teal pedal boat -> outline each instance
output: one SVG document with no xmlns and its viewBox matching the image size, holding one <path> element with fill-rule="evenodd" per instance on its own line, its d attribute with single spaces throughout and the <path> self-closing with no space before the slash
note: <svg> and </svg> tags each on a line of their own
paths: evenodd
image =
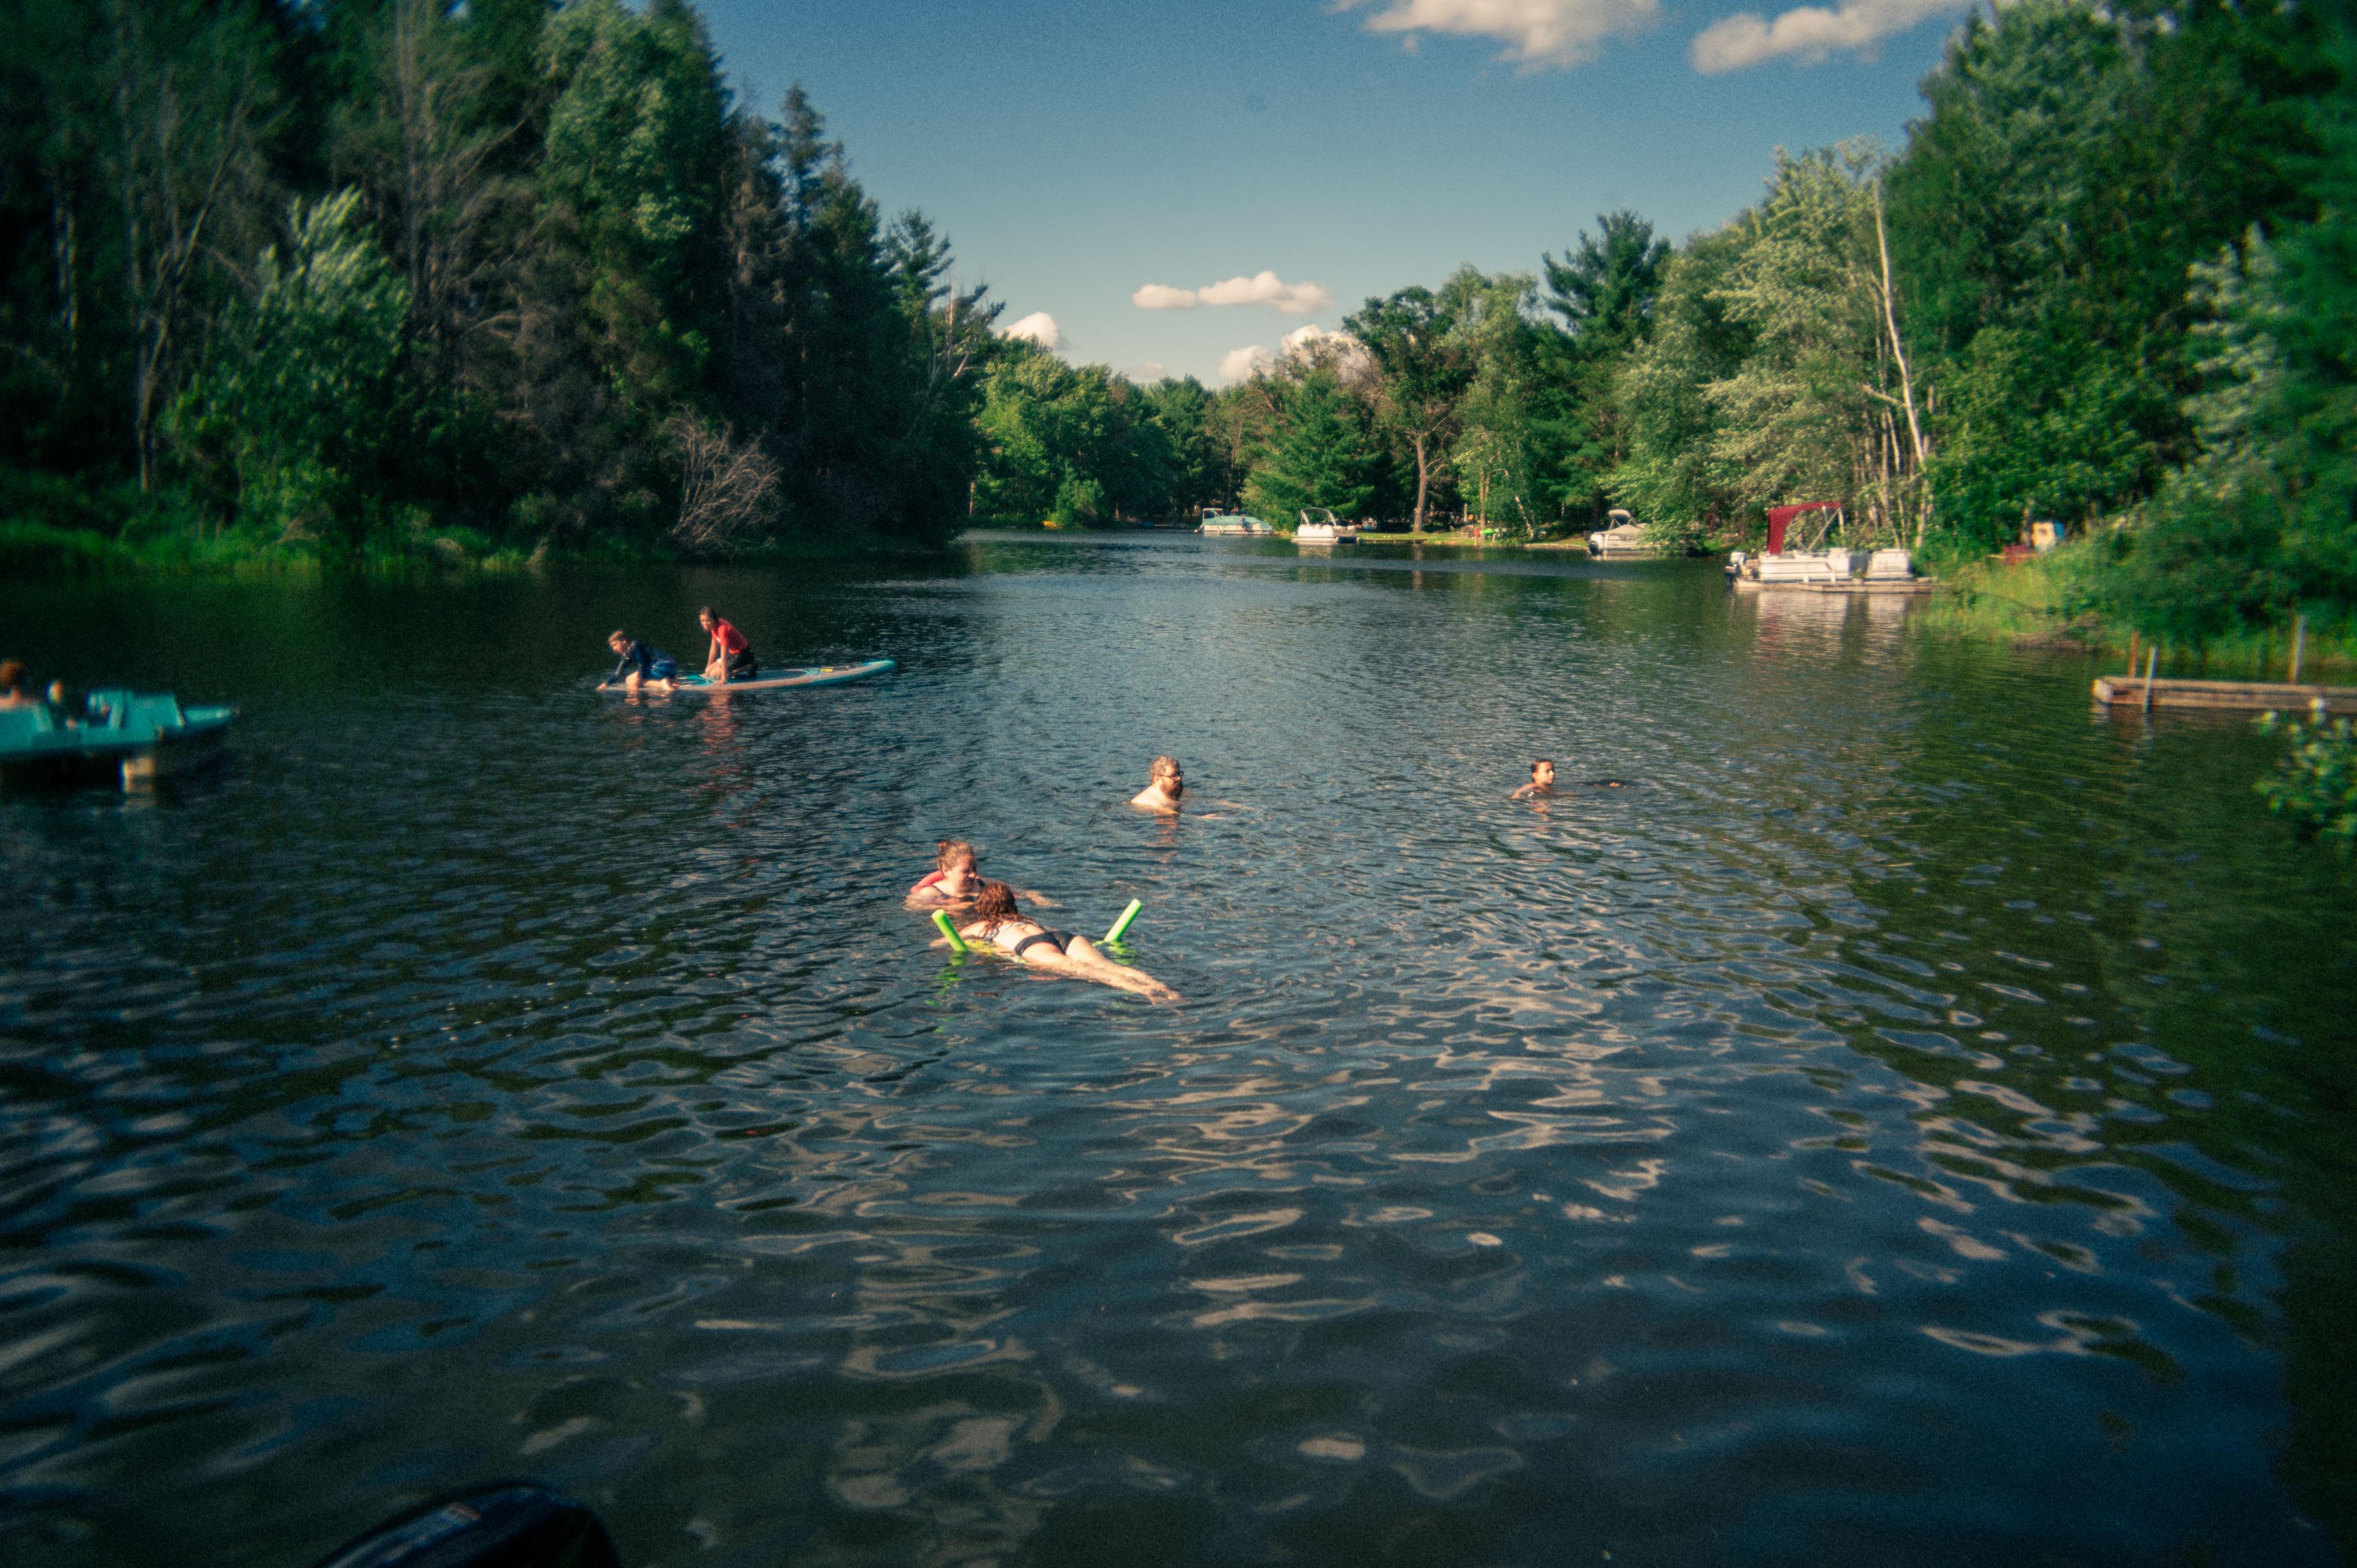
<svg viewBox="0 0 2357 1568">
<path fill-rule="evenodd" d="M 124 688 L 91 691 L 81 714 L 61 714 L 45 703 L 0 711 L 0 778 L 11 783 L 79 783 L 117 779 L 124 789 L 135 789 L 219 760 L 236 709 L 231 706 L 185 707 L 171 694 L 139 694 Z"/>
</svg>

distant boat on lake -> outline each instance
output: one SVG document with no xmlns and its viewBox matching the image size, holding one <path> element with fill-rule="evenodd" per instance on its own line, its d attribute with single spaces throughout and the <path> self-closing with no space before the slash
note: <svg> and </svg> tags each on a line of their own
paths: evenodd
<svg viewBox="0 0 2357 1568">
<path fill-rule="evenodd" d="M 1598 558 L 1648 558 L 1660 556 L 1667 553 L 1646 535 L 1644 529 L 1627 510 L 1615 509 L 1609 512 L 1609 528 L 1587 534 L 1587 544 L 1590 555 Z"/>
<path fill-rule="evenodd" d="M 1829 542 L 1844 530 L 1845 515 L 1836 502 L 1813 502 L 1768 509 L 1769 529 L 1766 549 L 1756 557 L 1739 550 L 1731 553 L 1725 570 L 1738 586 L 1785 586 L 1848 593 L 1930 591 L 1930 580 L 1916 577 L 1910 554 L 1905 549 L 1887 548 L 1867 552 Z"/>
<path fill-rule="evenodd" d="M 1199 532 L 1207 535 L 1274 535 L 1276 532 L 1274 526 L 1256 517 L 1242 513 L 1210 513 L 1203 518 Z"/>
<path fill-rule="evenodd" d="M 1297 545 L 1330 545 L 1354 542 L 1360 531 L 1356 525 L 1340 521 L 1329 508 L 1308 508 L 1301 510 L 1295 537 Z"/>
</svg>

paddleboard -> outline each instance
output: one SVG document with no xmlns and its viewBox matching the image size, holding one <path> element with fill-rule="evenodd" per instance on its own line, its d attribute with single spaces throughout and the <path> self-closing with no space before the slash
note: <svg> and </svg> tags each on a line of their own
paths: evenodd
<svg viewBox="0 0 2357 1568">
<path fill-rule="evenodd" d="M 679 694 L 753 693 L 792 688 L 838 684 L 891 671 L 897 668 L 897 662 L 889 658 L 846 665 L 786 669 L 764 674 L 755 679 L 723 682 L 709 682 L 700 674 L 683 674 L 674 679 L 671 690 Z M 627 689 L 619 682 L 601 683 L 597 690 L 611 694 L 626 694 Z M 648 694 L 664 694 L 659 689 Z"/>
</svg>

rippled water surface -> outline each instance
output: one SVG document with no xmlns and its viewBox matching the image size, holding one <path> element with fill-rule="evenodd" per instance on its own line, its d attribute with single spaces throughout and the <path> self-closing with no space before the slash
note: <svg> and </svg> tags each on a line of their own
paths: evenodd
<svg viewBox="0 0 2357 1568">
<path fill-rule="evenodd" d="M 1899 604 L 1728 594 L 1710 568 L 1512 557 L 1301 559 L 1286 547 L 1163 538 L 979 541 L 941 571 L 578 574 L 445 585 L 149 582 L 0 587 L 0 639 L 47 667 L 243 705 L 231 764 L 163 796 L 0 799 L 0 1557 L 16 1563 L 304 1564 L 377 1518 L 440 1488 L 529 1474 L 595 1503 L 632 1563 L 2332 1563 L 2352 1516 L 2352 883 L 2265 816 L 2250 789 L 2272 751 L 2239 725 L 2091 716 L 2084 664 L 1919 635 Z M 1089 932 L 1142 897 L 1131 958 L 1184 994 L 1171 1006 L 941 951 L 899 899 L 948 833 Z M 832 691 L 626 703 L 586 691 L 615 623 L 690 655 L 708 600 L 779 663 L 890 653 L 899 674 Z M 1157 751 L 1182 757 L 1194 800 L 1174 823 L 1125 807 Z M 1541 805 L 1504 798 L 1542 754 L 1571 787 Z"/>
</svg>

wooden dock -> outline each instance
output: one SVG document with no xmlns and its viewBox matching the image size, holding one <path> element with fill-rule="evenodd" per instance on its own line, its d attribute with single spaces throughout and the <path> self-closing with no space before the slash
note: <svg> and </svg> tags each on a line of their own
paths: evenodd
<svg viewBox="0 0 2357 1568">
<path fill-rule="evenodd" d="M 2319 714 L 2357 714 L 2357 687 L 2276 682 L 2168 679 L 2151 680 L 2148 703 L 2145 677 L 2114 675 L 2096 678 L 2092 686 L 2095 702 L 2112 708 L 2158 708 L 2298 712 Z"/>
</svg>

